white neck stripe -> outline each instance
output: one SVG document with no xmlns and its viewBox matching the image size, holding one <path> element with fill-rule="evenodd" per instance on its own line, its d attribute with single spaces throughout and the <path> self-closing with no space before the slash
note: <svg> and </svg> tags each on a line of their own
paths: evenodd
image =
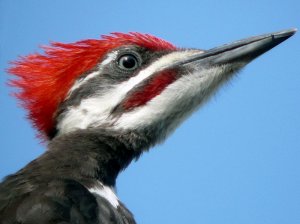
<svg viewBox="0 0 300 224">
<path fill-rule="evenodd" d="M 102 183 L 98 181 L 98 184 L 92 188 L 88 189 L 91 193 L 95 194 L 106 199 L 113 207 L 117 208 L 119 205 L 119 201 L 115 193 L 112 188 L 102 184 Z"/>
</svg>

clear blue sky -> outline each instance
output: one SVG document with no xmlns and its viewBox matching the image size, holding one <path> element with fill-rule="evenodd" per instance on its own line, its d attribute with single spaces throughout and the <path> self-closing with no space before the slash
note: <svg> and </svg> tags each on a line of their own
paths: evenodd
<svg viewBox="0 0 300 224">
<path fill-rule="evenodd" d="M 162 223 L 249 224 L 300 224 L 300 37 L 300 32 L 290 39 L 256 60 L 248 66 L 228 85 L 219 92 L 206 106 L 202 108 L 189 119 L 163 144 L 154 148 L 137 162 L 132 163 L 128 169 L 120 175 L 117 182 L 118 196 L 135 215 L 137 222 L 145 224 Z M 1 138 L 0 161 L 0 178 L 16 171 L 43 152 L 44 148 L 35 137 L 35 132 L 24 118 L 25 112 L 17 106 L 16 100 L 9 96 L 11 89 L 4 85 L 9 76 L 5 73 L 9 61 L 16 59 L 18 55 L 24 55 L 36 51 L 38 46 L 46 44 L 50 41 L 70 42 L 87 38 L 97 38 L 102 34 L 117 31 L 125 32 L 136 31 L 153 34 L 170 41 L 178 46 L 201 48 L 206 49 L 249 36 L 295 27 L 300 28 L 300 0 L 277 0 L 225 1 L 199 0 L 169 1 L 154 0 L 150 1 L 126 0 L 121 1 L 75 0 L 0 0 L 0 65 L 1 69 L 0 96 L 0 134 Z"/>
</svg>

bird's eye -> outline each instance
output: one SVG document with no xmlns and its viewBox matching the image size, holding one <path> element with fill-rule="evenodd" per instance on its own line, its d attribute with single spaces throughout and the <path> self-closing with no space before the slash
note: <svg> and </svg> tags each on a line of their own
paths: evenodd
<svg viewBox="0 0 300 224">
<path fill-rule="evenodd" d="M 121 69 L 126 70 L 133 70 L 137 68 L 139 64 L 138 61 L 137 57 L 135 55 L 131 54 L 124 54 L 126 55 L 122 55 L 118 60 L 118 65 Z"/>
</svg>

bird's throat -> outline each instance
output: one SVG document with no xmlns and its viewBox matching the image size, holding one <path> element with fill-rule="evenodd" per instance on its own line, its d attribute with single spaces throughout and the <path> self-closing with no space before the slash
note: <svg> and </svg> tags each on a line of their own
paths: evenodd
<svg viewBox="0 0 300 224">
<path fill-rule="evenodd" d="M 120 171 L 126 168 L 132 160 L 140 156 L 143 151 L 144 150 L 140 147 L 145 145 L 145 140 L 141 138 L 134 133 L 128 133 L 124 134 L 109 132 L 102 130 L 79 130 L 56 137 L 50 142 L 48 151 L 38 159 L 48 160 L 50 164 L 52 159 L 54 164 L 60 164 L 56 171 L 67 177 L 71 177 L 79 181 L 88 186 L 90 181 L 99 181 L 108 186 L 114 186 L 117 177 Z"/>
</svg>

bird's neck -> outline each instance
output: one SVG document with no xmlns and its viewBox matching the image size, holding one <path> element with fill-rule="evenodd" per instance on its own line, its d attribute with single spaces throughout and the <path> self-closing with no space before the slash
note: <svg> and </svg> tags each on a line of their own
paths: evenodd
<svg viewBox="0 0 300 224">
<path fill-rule="evenodd" d="M 124 134 L 109 132 L 98 130 L 81 130 L 59 136 L 58 136 L 49 143 L 49 149 L 44 156 L 50 158 L 56 157 L 55 158 L 57 166 L 56 173 L 60 173 L 65 177 L 75 179 L 88 185 L 96 180 L 101 181 L 104 185 L 114 186 L 117 177 L 120 172 L 127 167 L 132 160 L 140 156 L 143 151 L 142 146 L 149 145 L 146 139 L 133 132 Z"/>
</svg>

